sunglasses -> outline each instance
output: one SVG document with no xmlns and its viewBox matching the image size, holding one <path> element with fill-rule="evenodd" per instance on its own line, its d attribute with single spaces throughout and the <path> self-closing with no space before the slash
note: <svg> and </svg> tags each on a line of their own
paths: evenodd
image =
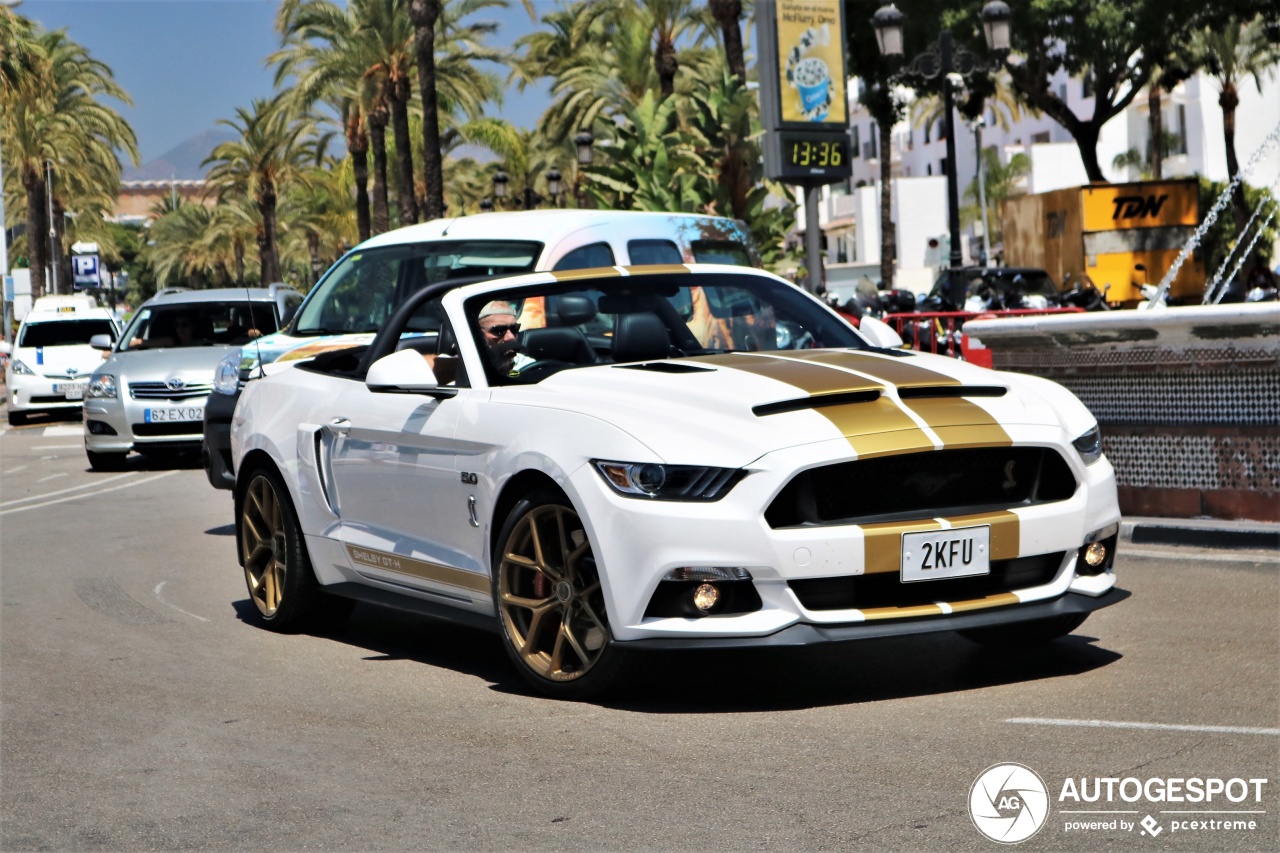
<svg viewBox="0 0 1280 853">
<path fill-rule="evenodd" d="M 508 333 L 515 334 L 519 331 L 519 324 L 500 324 L 490 326 L 486 328 L 482 327 L 482 331 L 497 338 L 505 337 Z"/>
</svg>

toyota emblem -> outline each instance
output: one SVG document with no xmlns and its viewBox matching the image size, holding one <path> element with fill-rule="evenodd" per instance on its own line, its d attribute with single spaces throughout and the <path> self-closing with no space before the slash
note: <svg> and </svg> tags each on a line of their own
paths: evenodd
<svg viewBox="0 0 1280 853">
<path fill-rule="evenodd" d="M 186 384 L 184 380 L 180 378 L 172 378 L 166 381 L 167 388 L 172 391 L 179 391 L 185 388 Z"/>
</svg>

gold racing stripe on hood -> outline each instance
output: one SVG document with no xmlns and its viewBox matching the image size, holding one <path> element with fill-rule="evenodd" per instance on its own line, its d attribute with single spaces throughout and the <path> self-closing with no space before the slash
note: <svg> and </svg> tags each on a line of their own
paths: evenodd
<svg viewBox="0 0 1280 853">
<path fill-rule="evenodd" d="M 800 350 L 787 353 L 787 358 L 852 370 L 871 376 L 885 384 L 900 387 L 935 386 L 952 386 L 961 384 L 959 380 L 946 374 L 913 364 L 907 358 L 879 356 L 856 351 L 836 350 Z"/>
<path fill-rule="evenodd" d="M 943 529 L 943 525 L 932 518 L 913 521 L 889 522 L 861 525 L 864 536 L 864 574 L 898 572 L 901 568 L 901 550 L 902 534 Z M 1019 555 L 1020 541 L 1019 517 L 1009 510 L 945 518 L 952 529 L 990 524 L 990 560 L 1011 559 Z"/>
<path fill-rule="evenodd" d="M 944 443 L 944 448 L 951 449 L 976 446 L 1008 446 L 1012 444 L 1012 439 L 991 414 L 972 401 L 957 397 L 938 397 L 934 398 L 916 398 L 903 401 L 903 405 L 908 407 L 920 417 L 939 437 Z"/>
<path fill-rule="evenodd" d="M 720 367 L 731 368 L 791 385 L 800 392 L 814 396 L 832 393 L 877 390 L 884 388 L 886 383 L 817 365 L 808 364 L 789 358 L 781 358 L 770 355 L 753 355 L 729 353 L 723 355 L 697 356 L 685 360 Z"/>
</svg>

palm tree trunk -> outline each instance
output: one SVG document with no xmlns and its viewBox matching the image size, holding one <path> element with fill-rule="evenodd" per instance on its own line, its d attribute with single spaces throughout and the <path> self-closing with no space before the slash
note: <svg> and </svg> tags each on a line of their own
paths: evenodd
<svg viewBox="0 0 1280 853">
<path fill-rule="evenodd" d="M 1223 87 L 1218 101 L 1223 113 L 1223 129 L 1229 180 L 1234 180 L 1240 169 L 1235 144 L 1235 114 L 1239 104 L 1239 98 L 1234 82 L 1228 81 Z M 1238 233 L 1243 231 L 1250 214 L 1241 183 L 1237 185 L 1233 195 L 1233 209 Z"/>
<path fill-rule="evenodd" d="M 746 72 L 742 38 L 739 22 L 742 16 L 742 0 L 710 0 L 710 8 L 722 31 L 729 73 L 739 76 L 739 80 L 746 81 Z"/>
<path fill-rule="evenodd" d="M 654 67 L 659 77 L 661 94 L 664 99 L 674 94 L 674 80 L 679 67 L 675 46 L 671 41 L 664 39 L 657 44 L 654 55 Z"/>
<path fill-rule="evenodd" d="M 880 168 L 881 195 L 880 202 L 881 244 L 881 278 L 887 288 L 892 289 L 894 280 L 896 253 L 896 227 L 891 217 L 891 122 L 877 121 Z"/>
<path fill-rule="evenodd" d="M 369 144 L 367 136 L 362 126 L 358 109 L 353 107 L 347 123 L 347 138 L 348 150 L 352 158 L 355 189 L 355 204 L 359 241 L 363 242 L 371 237 L 371 228 L 368 189 L 368 176 L 367 153 Z"/>
<path fill-rule="evenodd" d="M 1154 180 L 1161 180 L 1163 176 L 1164 138 L 1162 107 L 1162 89 L 1153 82 L 1149 86 L 1148 92 L 1149 126 L 1149 160 L 1151 175 Z"/>
<path fill-rule="evenodd" d="M 274 186 L 267 184 L 262 190 L 257 203 L 264 223 L 259 242 L 260 254 L 261 286 L 265 287 L 281 280 L 277 251 L 276 228 L 276 211 L 277 197 Z"/>
<path fill-rule="evenodd" d="M 387 165 L 385 131 L 388 117 L 385 110 L 375 110 L 369 117 L 369 134 L 374 163 L 373 178 L 372 213 L 372 233 L 376 235 L 389 230 L 389 216 L 387 190 Z"/>
<path fill-rule="evenodd" d="M 430 220 L 442 218 L 444 210 L 442 164 L 434 58 L 435 28 L 440 12 L 440 0 L 410 0 L 409 13 L 415 28 L 415 50 L 423 112 L 423 175 L 426 194 L 424 218 Z"/>
<path fill-rule="evenodd" d="M 25 164 L 21 167 L 21 176 L 27 199 L 27 250 L 31 277 L 32 299 L 37 299 L 44 295 L 46 283 L 45 269 L 47 261 L 46 244 L 47 226 L 45 210 L 45 184 L 39 169 L 34 169 Z"/>
<path fill-rule="evenodd" d="M 241 240 L 237 239 L 234 244 L 235 268 L 236 283 L 243 285 L 245 281 L 245 257 L 244 244 Z"/>
<path fill-rule="evenodd" d="M 400 223 L 404 225 L 418 222 L 419 216 L 416 199 L 414 193 L 413 168 L 408 111 L 408 104 L 410 97 L 410 87 L 407 79 L 402 78 L 394 81 L 390 106 L 396 154 L 397 192 L 400 215 Z"/>
</svg>

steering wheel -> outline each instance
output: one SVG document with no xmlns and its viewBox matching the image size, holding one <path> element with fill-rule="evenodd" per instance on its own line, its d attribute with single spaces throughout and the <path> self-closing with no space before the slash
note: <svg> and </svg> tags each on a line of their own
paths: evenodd
<svg viewBox="0 0 1280 853">
<path fill-rule="evenodd" d="M 536 360 L 518 371 L 517 376 L 520 381 L 538 382 L 557 372 L 571 367 L 580 366 L 571 362 L 551 359 Z"/>
</svg>

